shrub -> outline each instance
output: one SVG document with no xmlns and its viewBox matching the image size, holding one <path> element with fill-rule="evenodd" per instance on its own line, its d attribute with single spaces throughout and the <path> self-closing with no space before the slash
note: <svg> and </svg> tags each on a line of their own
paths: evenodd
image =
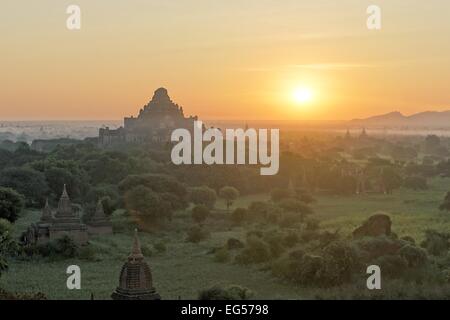
<svg viewBox="0 0 450 320">
<path fill-rule="evenodd" d="M 295 246 L 299 241 L 300 240 L 298 234 L 293 232 L 289 232 L 284 238 L 283 241 L 283 245 L 289 248 L 291 248 Z"/>
<path fill-rule="evenodd" d="M 208 289 L 202 290 L 199 294 L 198 299 L 201 300 L 247 300 L 251 299 L 253 295 L 252 291 L 244 287 L 233 285 L 223 287 L 219 285 L 216 285 Z"/>
<path fill-rule="evenodd" d="M 231 215 L 231 218 L 234 224 L 239 225 L 242 223 L 247 215 L 247 209 L 243 208 L 238 208 L 234 210 Z"/>
<path fill-rule="evenodd" d="M 217 195 L 215 190 L 210 188 L 206 186 L 201 186 L 203 187 L 195 187 L 190 189 L 189 192 L 189 200 L 193 203 L 197 205 L 203 205 L 208 207 L 209 208 L 213 208 L 217 198 Z"/>
<path fill-rule="evenodd" d="M 308 205 L 301 201 L 294 199 L 285 199 L 279 202 L 280 209 L 281 207 L 285 213 L 293 213 L 297 214 L 302 218 L 313 213 L 313 211 Z"/>
<path fill-rule="evenodd" d="M 223 247 L 219 249 L 215 252 L 214 260 L 217 262 L 223 263 L 228 261 L 230 257 L 230 255 L 227 247 Z"/>
<path fill-rule="evenodd" d="M 427 230 L 425 233 L 425 240 L 420 245 L 427 250 L 431 254 L 437 256 L 447 252 L 450 248 L 450 233 L 441 233 L 434 230 Z"/>
<path fill-rule="evenodd" d="M 0 288 L 0 300 L 47 300 L 47 296 L 43 293 L 39 292 L 35 293 L 18 293 L 8 292 Z"/>
<path fill-rule="evenodd" d="M 36 251 L 44 257 L 50 257 L 55 258 L 59 257 L 64 258 L 72 258 L 77 257 L 79 253 L 79 249 L 75 242 L 67 234 L 65 236 L 41 245 L 36 246 L 36 250 L 28 250 L 32 253 Z"/>
<path fill-rule="evenodd" d="M 426 251 L 422 249 L 412 245 L 406 245 L 400 249 L 399 253 L 400 257 L 401 257 L 407 261 L 409 267 L 420 267 L 426 264 L 427 262 L 427 256 Z"/>
<path fill-rule="evenodd" d="M 406 177 L 403 182 L 403 186 L 406 188 L 416 190 L 424 190 L 428 189 L 427 181 L 425 178 L 417 176 L 409 176 L 411 177 Z"/>
<path fill-rule="evenodd" d="M 65 258 L 73 258 L 77 256 L 79 248 L 78 247 L 71 237 L 67 236 L 63 236 L 55 241 L 55 245 L 57 254 L 60 255 Z"/>
<path fill-rule="evenodd" d="M 279 233 L 273 232 L 266 233 L 264 237 L 264 241 L 269 245 L 271 256 L 275 258 L 279 257 L 284 252 L 283 241 L 283 235 Z"/>
<path fill-rule="evenodd" d="M 0 219 L 0 236 L 3 235 L 5 235 L 8 231 L 8 234 L 11 230 L 11 224 L 8 220 L 1 218 Z"/>
<path fill-rule="evenodd" d="M 405 271 L 408 267 L 408 262 L 402 257 L 398 255 L 385 255 L 379 257 L 373 261 L 373 264 L 378 265 L 381 269 L 384 276 L 391 277 L 395 278 L 401 276 Z"/>
<path fill-rule="evenodd" d="M 248 210 L 248 211 L 250 215 L 256 217 L 254 218 L 259 218 L 266 219 L 268 214 L 270 211 L 271 207 L 268 203 L 260 201 L 254 201 L 249 205 Z"/>
<path fill-rule="evenodd" d="M 309 218 L 306 219 L 306 230 L 315 231 L 319 229 L 320 221 L 317 219 L 309 217 Z"/>
<path fill-rule="evenodd" d="M 210 212 L 208 207 L 204 205 L 196 205 L 192 210 L 192 218 L 195 222 L 200 224 L 205 221 Z"/>
<path fill-rule="evenodd" d="M 209 237 L 209 232 L 208 232 L 202 228 L 197 226 L 193 226 L 188 232 L 187 240 L 188 242 L 197 243 L 202 241 Z"/>
<path fill-rule="evenodd" d="M 380 236 L 378 237 L 366 237 L 354 242 L 356 246 L 362 250 L 366 261 L 370 261 L 379 257 L 387 255 L 396 255 L 400 249 L 405 243 L 401 241 L 396 240 L 386 236 Z"/>
<path fill-rule="evenodd" d="M 226 246 L 228 250 L 239 249 L 243 248 L 244 246 L 244 245 L 239 239 L 233 238 L 229 238 L 227 241 L 227 242 Z"/>
<path fill-rule="evenodd" d="M 5 219 L 11 222 L 15 222 L 17 219 L 21 210 L 23 209 L 24 205 L 24 197 L 13 189 L 0 187 L 0 218 Z"/>
<path fill-rule="evenodd" d="M 289 198 L 294 195 L 292 193 L 289 189 L 285 188 L 276 188 L 271 191 L 271 200 L 276 203 Z"/>
<path fill-rule="evenodd" d="M 265 242 L 258 238 L 252 236 L 247 239 L 247 243 L 244 249 L 236 258 L 236 262 L 243 264 L 259 263 L 268 261 L 270 259 L 271 253 L 270 247 Z"/>
</svg>

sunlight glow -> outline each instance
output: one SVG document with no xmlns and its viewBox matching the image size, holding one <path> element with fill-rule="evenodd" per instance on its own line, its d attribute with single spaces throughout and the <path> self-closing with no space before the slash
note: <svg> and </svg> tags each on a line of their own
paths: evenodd
<svg viewBox="0 0 450 320">
<path fill-rule="evenodd" d="M 302 88 L 296 88 L 293 92 L 292 97 L 293 95 L 293 99 L 296 103 L 303 104 L 312 101 L 314 96 L 313 92 L 310 88 L 304 87 L 300 87 Z"/>
</svg>

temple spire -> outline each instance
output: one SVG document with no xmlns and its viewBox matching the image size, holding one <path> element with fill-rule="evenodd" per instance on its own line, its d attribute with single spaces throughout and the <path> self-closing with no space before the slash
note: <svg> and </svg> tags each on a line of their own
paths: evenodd
<svg viewBox="0 0 450 320">
<path fill-rule="evenodd" d="M 64 184 L 63 191 L 61 197 L 59 201 L 57 210 L 56 215 L 57 217 L 62 216 L 74 216 L 74 214 L 71 205 L 70 199 L 68 193 L 67 194 L 66 184 Z"/>
<path fill-rule="evenodd" d="M 47 197 L 45 204 L 45 205 L 42 212 L 41 218 L 41 222 L 48 222 L 52 220 L 52 213 L 49 204 L 48 199 Z"/>
<path fill-rule="evenodd" d="M 61 197 L 62 198 L 69 198 L 66 187 L 66 185 L 65 183 L 63 187 L 63 191 Z"/>
<path fill-rule="evenodd" d="M 105 216 L 103 204 L 101 200 L 98 200 L 96 209 L 94 214 L 94 218 L 97 219 L 105 219 Z"/>
<path fill-rule="evenodd" d="M 129 259 L 142 259 L 143 257 L 143 255 L 141 249 L 140 242 L 138 236 L 138 231 L 139 230 L 135 229 L 134 234 L 134 241 L 132 251 L 130 257 L 129 255 Z"/>
</svg>

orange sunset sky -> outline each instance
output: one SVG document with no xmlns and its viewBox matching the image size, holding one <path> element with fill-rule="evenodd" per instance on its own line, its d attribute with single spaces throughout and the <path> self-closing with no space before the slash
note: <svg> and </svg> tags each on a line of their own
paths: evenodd
<svg viewBox="0 0 450 320">
<path fill-rule="evenodd" d="M 157 87 L 165 86 L 173 100 L 183 106 L 187 115 L 197 114 L 204 119 L 256 119 L 260 120 L 297 119 L 337 120 L 364 117 L 396 110 L 408 114 L 421 111 L 450 109 L 450 0 L 339 0 L 116 0 L 69 0 L 2 0 L 0 14 L 1 51 L 0 66 L 0 120 L 118 119 L 135 114 L 148 101 Z M 82 12 L 82 26 L 80 31 L 69 31 L 66 27 L 66 7 L 71 4 L 80 5 Z M 366 26 L 366 9 L 373 3 L 382 8 L 382 31 L 369 31 Z"/>
</svg>

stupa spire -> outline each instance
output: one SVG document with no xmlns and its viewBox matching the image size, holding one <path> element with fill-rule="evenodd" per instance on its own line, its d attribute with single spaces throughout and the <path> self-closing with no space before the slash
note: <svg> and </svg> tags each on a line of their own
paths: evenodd
<svg viewBox="0 0 450 320">
<path fill-rule="evenodd" d="M 69 196 L 67 192 L 66 185 L 67 184 L 64 184 L 63 189 L 63 191 L 59 201 L 56 216 L 71 216 L 75 215 L 73 213 L 71 204 Z"/>
<path fill-rule="evenodd" d="M 48 222 L 52 220 L 52 213 L 49 204 L 48 199 L 47 197 L 45 204 L 45 205 L 42 212 L 41 218 L 41 222 Z"/>
<path fill-rule="evenodd" d="M 129 257 L 129 259 L 142 259 L 143 257 L 143 255 L 141 249 L 140 242 L 138 236 L 138 231 L 136 228 L 134 231 L 134 239 L 132 251 Z"/>
<path fill-rule="evenodd" d="M 107 218 L 105 216 L 103 204 L 101 200 L 98 200 L 96 209 L 94 214 L 94 218 L 99 219 L 103 219 Z"/>
<path fill-rule="evenodd" d="M 66 187 L 66 184 L 64 184 L 63 187 L 63 191 L 61 197 L 62 198 L 69 198 Z"/>
</svg>

